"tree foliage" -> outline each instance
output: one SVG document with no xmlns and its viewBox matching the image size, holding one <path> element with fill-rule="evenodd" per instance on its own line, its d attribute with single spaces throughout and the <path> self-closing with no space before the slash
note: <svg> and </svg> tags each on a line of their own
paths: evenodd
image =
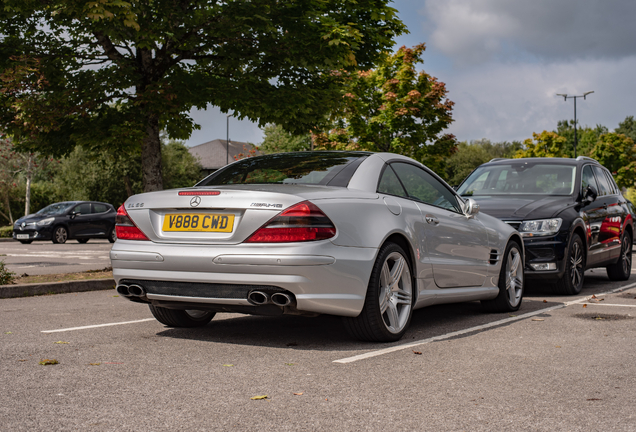
<svg viewBox="0 0 636 432">
<path fill-rule="evenodd" d="M 269 124 L 264 127 L 264 137 L 263 141 L 258 147 L 259 151 L 266 154 L 275 153 L 295 151 L 305 151 L 311 149 L 311 138 L 310 134 L 295 135 L 288 132 L 280 125 Z"/>
<path fill-rule="evenodd" d="M 533 138 L 524 140 L 523 144 L 524 148 L 520 150 L 515 154 L 514 158 L 541 157 L 569 157 L 567 146 L 567 138 L 559 135 L 555 132 L 550 132 L 545 130 L 539 134 L 533 132 Z"/>
<path fill-rule="evenodd" d="M 223 112 L 234 111 L 238 118 L 247 118 L 260 124 L 277 123 L 292 131 L 305 131 L 318 124 L 339 101 L 342 76 L 334 70 L 350 71 L 370 67 L 405 29 L 388 0 L 347 1 L 339 0 L 308 0 L 281 2 L 275 0 L 185 1 L 167 0 L 133 2 L 102 0 L 88 2 L 76 0 L 4 0 L 0 15 L 0 125 L 13 135 L 26 137 L 24 146 L 48 154 L 67 155 L 79 144 L 88 149 L 105 148 L 111 151 L 139 151 L 141 156 L 144 191 L 163 188 L 159 132 L 165 129 L 171 138 L 186 139 L 197 126 L 189 115 L 191 109 L 217 105 Z"/>
<path fill-rule="evenodd" d="M 578 126 L 577 131 L 577 156 L 582 155 L 589 155 L 592 149 L 598 140 L 600 136 L 608 132 L 608 128 L 598 124 L 594 129 L 588 126 L 582 127 Z M 567 140 L 564 150 L 568 157 L 574 157 L 574 120 L 562 120 L 557 123 L 557 128 L 555 132 L 560 136 L 566 138 Z"/>
<path fill-rule="evenodd" d="M 451 185 L 458 185 L 475 169 L 480 165 L 489 161 L 495 158 L 512 158 L 518 150 L 522 148 L 521 143 L 517 141 L 513 142 L 502 142 L 492 143 L 489 139 L 473 140 L 470 144 L 466 142 L 459 142 L 457 151 L 448 159 L 444 178 Z"/>
<path fill-rule="evenodd" d="M 614 132 L 617 133 L 622 134 L 630 138 L 636 143 L 636 121 L 633 116 L 627 116 L 623 122 L 620 122 L 618 128 L 616 128 Z"/>
<path fill-rule="evenodd" d="M 358 149 L 404 154 L 422 162 L 438 172 L 443 170 L 444 162 L 456 149 L 455 136 L 443 133 L 453 120 L 452 115 L 453 102 L 448 99 L 445 84 L 426 72 L 416 70 L 416 65 L 423 62 L 422 57 L 426 45 L 421 44 L 412 48 L 402 47 L 395 53 L 386 55 L 376 69 L 342 74 L 346 83 L 340 107 L 333 114 L 331 128 L 315 137 L 317 148 Z"/>
<path fill-rule="evenodd" d="M 591 157 L 597 160 L 611 172 L 618 186 L 622 188 L 633 187 L 636 181 L 636 146 L 631 138 L 622 134 L 613 132 L 602 135 L 595 145 L 590 154 Z"/>
</svg>

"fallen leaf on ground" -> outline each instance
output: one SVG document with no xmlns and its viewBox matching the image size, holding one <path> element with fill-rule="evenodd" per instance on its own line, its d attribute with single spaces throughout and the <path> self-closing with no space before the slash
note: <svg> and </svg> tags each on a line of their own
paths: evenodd
<svg viewBox="0 0 636 432">
<path fill-rule="evenodd" d="M 57 344 L 69 344 L 69 342 L 63 341 L 57 341 L 53 343 Z"/>
<path fill-rule="evenodd" d="M 258 395 L 260 396 L 256 396 L 249 398 L 252 400 L 259 400 L 268 399 L 268 395 Z"/>
<path fill-rule="evenodd" d="M 591 296 L 592 299 L 596 299 L 597 297 L 594 295 Z"/>
<path fill-rule="evenodd" d="M 285 363 L 285 365 L 289 366 L 293 366 L 296 364 L 292 363 Z"/>
<path fill-rule="evenodd" d="M 590 398 L 586 400 L 589 401 L 599 401 L 603 399 L 595 398 Z"/>
<path fill-rule="evenodd" d="M 561 348 L 561 346 L 554 346 L 557 348 Z"/>
<path fill-rule="evenodd" d="M 293 393 L 293 395 L 295 395 L 299 396 L 304 394 L 304 392 L 299 392 L 297 393 Z"/>
<path fill-rule="evenodd" d="M 104 364 L 125 364 L 122 362 L 104 362 Z"/>
<path fill-rule="evenodd" d="M 413 351 L 414 354 L 418 355 L 422 355 L 422 352 L 417 351 Z"/>
<path fill-rule="evenodd" d="M 533 318 L 532 321 L 544 321 L 544 319 L 542 318 Z"/>
<path fill-rule="evenodd" d="M 20 359 L 17 361 L 23 362 L 27 361 L 27 359 Z"/>
<path fill-rule="evenodd" d="M 596 320 L 603 320 L 604 318 L 600 316 L 595 317 Z"/>
<path fill-rule="evenodd" d="M 102 364 L 99 362 L 95 363 L 89 363 L 89 365 L 94 366 L 98 366 Z"/>
<path fill-rule="evenodd" d="M 113 297 L 119 297 L 119 295 L 113 295 Z"/>
<path fill-rule="evenodd" d="M 235 365 L 231 364 L 223 364 L 223 366 L 228 367 L 232 367 Z"/>
<path fill-rule="evenodd" d="M 39 362 L 39 365 L 52 365 L 59 364 L 59 362 L 55 359 L 44 359 Z"/>
<path fill-rule="evenodd" d="M 12 334 L 12 332 L 10 331 L 6 332 L 4 333 L 6 334 Z"/>
<path fill-rule="evenodd" d="M 515 317 L 518 315 L 509 314 L 510 317 Z"/>
<path fill-rule="evenodd" d="M 587 304 L 583 304 L 583 308 L 586 308 L 587 306 Z"/>
<path fill-rule="evenodd" d="M 548 303 L 548 301 L 547 300 L 543 300 L 543 303 Z"/>
</svg>

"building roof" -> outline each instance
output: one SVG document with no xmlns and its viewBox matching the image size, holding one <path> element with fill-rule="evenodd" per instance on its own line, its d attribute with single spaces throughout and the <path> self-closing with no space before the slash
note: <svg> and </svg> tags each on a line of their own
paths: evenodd
<svg viewBox="0 0 636 432">
<path fill-rule="evenodd" d="M 193 156 L 198 157 L 203 169 L 206 170 L 215 170 L 235 161 L 234 157 L 240 153 L 246 154 L 250 150 L 255 147 L 250 143 L 234 141 L 230 140 L 226 149 L 226 139 L 217 139 L 192 147 L 188 149 Z"/>
</svg>

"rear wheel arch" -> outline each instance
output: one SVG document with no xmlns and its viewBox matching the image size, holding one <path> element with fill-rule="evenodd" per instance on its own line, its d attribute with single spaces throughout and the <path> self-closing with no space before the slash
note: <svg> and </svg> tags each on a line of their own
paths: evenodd
<svg viewBox="0 0 636 432">
<path fill-rule="evenodd" d="M 388 243 L 394 243 L 401 247 L 408 256 L 407 257 L 411 265 L 412 272 L 412 276 L 415 282 L 417 278 L 417 269 L 415 256 L 411 243 L 403 234 L 397 233 L 392 233 L 389 237 L 385 239 L 378 249 L 379 250 Z M 417 288 L 414 291 L 415 300 L 417 300 Z"/>
</svg>

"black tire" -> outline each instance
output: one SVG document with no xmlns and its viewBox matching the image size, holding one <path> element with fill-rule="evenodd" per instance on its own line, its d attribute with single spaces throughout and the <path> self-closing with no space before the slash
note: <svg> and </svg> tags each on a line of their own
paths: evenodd
<svg viewBox="0 0 636 432">
<path fill-rule="evenodd" d="M 85 244 L 90 240 L 88 239 L 77 239 L 77 242 L 81 244 Z"/>
<path fill-rule="evenodd" d="M 380 250 L 372 271 L 366 295 L 364 306 L 360 314 L 356 317 L 343 317 L 345 327 L 350 335 L 360 340 L 379 342 L 390 342 L 399 340 L 405 333 L 411 321 L 415 286 L 412 274 L 411 264 L 408 260 L 408 256 L 401 247 L 393 243 L 387 243 Z"/>
<path fill-rule="evenodd" d="M 215 315 L 215 312 L 190 310 L 192 311 L 170 309 L 149 305 L 150 311 L 157 320 L 163 324 L 170 327 L 201 327 L 207 325 Z"/>
<path fill-rule="evenodd" d="M 63 244 L 67 241 L 68 237 L 68 232 L 66 228 L 62 226 L 57 226 L 54 231 L 52 238 L 52 242 L 56 244 Z"/>
<path fill-rule="evenodd" d="M 609 279 L 613 281 L 625 281 L 629 279 L 631 275 L 632 261 L 632 239 L 629 232 L 625 231 L 622 240 L 621 253 L 618 261 L 614 264 L 607 266 L 606 268 Z"/>
<path fill-rule="evenodd" d="M 110 243 L 114 243 L 116 241 L 117 237 L 116 233 L 116 229 L 117 228 L 113 227 L 110 232 L 108 236 L 108 240 Z"/>
<path fill-rule="evenodd" d="M 507 246 L 504 253 L 498 282 L 499 292 L 498 296 L 494 299 L 481 301 L 483 309 L 487 312 L 501 313 L 517 311 L 520 307 L 522 302 L 525 285 L 524 274 L 524 258 L 521 246 L 516 241 L 511 241 Z"/>
<path fill-rule="evenodd" d="M 21 244 L 31 244 L 32 242 L 32 240 L 19 240 Z"/>
<path fill-rule="evenodd" d="M 575 295 L 580 293 L 582 289 L 584 281 L 584 274 L 586 266 L 586 252 L 583 241 L 579 235 L 574 232 L 565 259 L 565 273 L 555 284 L 554 289 L 557 293 L 567 295 Z"/>
</svg>

